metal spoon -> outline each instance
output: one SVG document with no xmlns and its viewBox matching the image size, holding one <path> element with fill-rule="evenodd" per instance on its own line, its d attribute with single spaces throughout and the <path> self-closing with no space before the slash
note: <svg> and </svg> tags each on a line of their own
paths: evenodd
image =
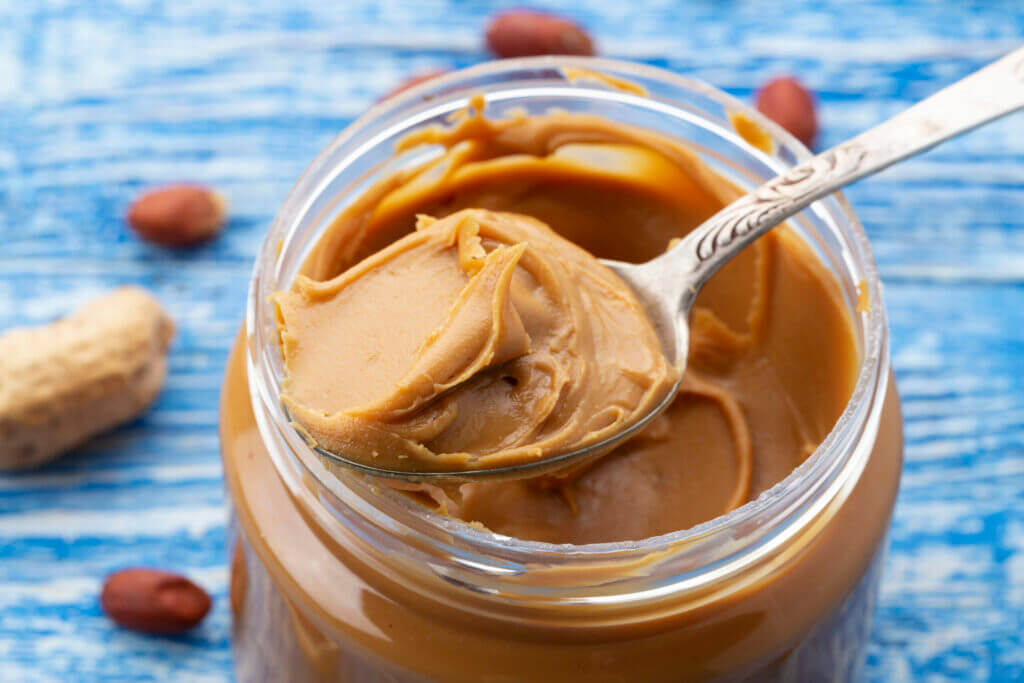
<svg viewBox="0 0 1024 683">
<path fill-rule="evenodd" d="M 635 291 L 656 328 L 667 357 L 682 370 L 685 366 L 689 339 L 688 316 L 700 288 L 723 265 L 761 235 L 815 201 L 851 183 L 999 117 L 1024 108 L 1024 48 L 1020 48 L 871 129 L 788 170 L 720 210 L 665 253 L 646 263 L 633 264 L 610 260 L 601 260 Z M 501 478 L 510 479 L 531 477 L 578 465 L 603 454 L 638 432 L 673 401 L 675 390 L 649 414 L 624 430 L 600 442 L 551 458 L 509 467 L 458 472 L 416 473 L 372 468 L 320 449 L 321 454 L 347 467 L 378 476 L 409 481 L 452 482 Z"/>
</svg>

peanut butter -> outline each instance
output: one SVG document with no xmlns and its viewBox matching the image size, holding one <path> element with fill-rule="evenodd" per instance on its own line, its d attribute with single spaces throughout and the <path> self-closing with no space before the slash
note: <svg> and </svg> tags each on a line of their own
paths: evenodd
<svg viewBox="0 0 1024 683">
<path fill-rule="evenodd" d="M 863 652 L 888 523 L 898 484 L 902 445 L 898 397 L 891 378 L 880 377 L 879 394 L 869 400 L 873 418 L 857 436 L 867 448 L 843 486 L 791 538 L 760 553 L 755 564 L 692 591 L 582 604 L 548 602 L 545 596 L 591 583 L 585 562 L 576 563 L 578 546 L 544 546 L 534 554 L 539 566 L 508 567 L 509 576 L 479 572 L 482 589 L 459 582 L 460 571 L 475 572 L 455 545 L 452 564 L 423 561 L 418 537 L 406 543 L 404 516 L 388 516 L 392 491 L 380 492 L 380 536 L 339 521 L 309 477 L 290 486 L 259 429 L 250 398 L 243 337 L 228 364 L 220 415 L 224 468 L 245 560 L 239 563 L 234 645 L 239 680 L 345 681 L 779 681 L 852 680 Z M 751 501 L 802 463 L 832 428 L 850 396 L 860 356 L 847 301 L 831 273 L 797 234 L 782 226 L 760 239 L 717 273 L 701 292 L 692 316 L 690 356 L 679 393 L 665 415 L 593 466 L 566 479 L 468 484 L 450 492 L 422 486 L 405 492 L 411 500 L 459 520 L 522 539 L 578 544 L 641 539 L 691 527 Z M 559 248 L 635 262 L 649 260 L 738 195 L 737 190 L 705 166 L 679 140 L 595 116 L 566 112 L 492 119 L 471 111 L 448 127 L 422 131 L 407 139 L 402 149 L 437 143 L 439 156 L 385 178 L 347 206 L 309 254 L 299 285 L 281 299 L 284 318 L 304 288 L 329 290 L 324 301 L 339 301 L 347 273 L 419 240 L 441 239 L 450 281 L 423 284 L 446 291 L 450 304 L 424 316 L 388 380 L 317 409 L 331 414 L 395 399 L 396 379 L 426 357 L 423 344 L 481 268 L 458 248 L 506 221 L 560 234 Z M 541 338 L 512 293 L 484 322 L 448 376 L 499 374 L 507 366 L 524 363 Z M 612 560 L 594 581 L 596 595 L 614 597 L 618 574 L 641 575 L 703 535 L 677 543 L 650 538 L 651 555 L 622 566 Z M 292 401 L 316 407 L 316 376 L 300 377 L 295 364 L 286 391 Z M 535 242 L 516 238 L 480 242 L 486 258 L 526 242 L 520 262 Z M 385 310 L 379 299 L 360 297 L 340 320 Z M 426 410 L 445 395 L 428 389 L 403 395 L 404 404 L 427 395 Z M 446 532 L 423 507 L 411 506 L 413 518 Z M 435 439 L 422 440 L 434 454 L 456 452 Z M 300 341 L 327 322 L 322 318 L 297 334 Z M 479 335 L 500 318 L 501 335 Z M 523 330 L 506 317 L 511 301 Z M 550 591 L 514 593 L 525 584 Z M 549 555 L 568 563 L 544 568 Z M 517 262 L 511 280 L 524 277 Z"/>
<path fill-rule="evenodd" d="M 300 276 L 292 290 L 276 295 L 282 347 L 288 373 L 284 396 L 291 415 L 320 445 L 365 464 L 403 471 L 497 468 L 550 458 L 600 441 L 630 426 L 657 406 L 673 390 L 678 374 L 663 355 L 657 336 L 632 291 L 598 260 L 537 220 L 521 214 L 465 210 L 438 221 L 421 215 L 415 231 L 330 280 L 319 282 Z"/>
</svg>

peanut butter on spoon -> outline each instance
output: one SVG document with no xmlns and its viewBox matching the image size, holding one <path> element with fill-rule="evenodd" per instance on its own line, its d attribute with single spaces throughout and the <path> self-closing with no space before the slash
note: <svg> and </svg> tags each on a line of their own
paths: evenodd
<svg viewBox="0 0 1024 683">
<path fill-rule="evenodd" d="M 664 356 L 656 334 L 631 289 L 594 257 L 533 218 L 519 214 L 466 209 L 441 220 L 420 216 L 417 230 L 330 280 L 319 282 L 300 276 L 292 289 L 276 296 L 283 354 L 288 372 L 283 397 L 291 416 L 320 447 L 368 466 L 410 472 L 500 468 L 553 457 L 600 441 L 634 424 L 670 395 L 679 373 Z"/>
</svg>

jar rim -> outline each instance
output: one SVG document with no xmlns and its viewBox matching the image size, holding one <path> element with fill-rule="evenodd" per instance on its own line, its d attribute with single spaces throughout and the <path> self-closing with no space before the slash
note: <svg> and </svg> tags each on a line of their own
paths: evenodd
<svg viewBox="0 0 1024 683">
<path fill-rule="evenodd" d="M 378 103 L 341 132 L 315 159 L 296 182 L 274 220 L 254 267 L 246 313 L 247 365 L 253 407 L 261 435 L 281 476 L 294 495 L 309 495 L 312 481 L 319 505 L 331 508 L 316 516 L 325 523 L 354 512 L 351 522 L 368 524 L 413 544 L 438 542 L 461 553 L 460 567 L 489 574 L 516 573 L 523 567 L 557 565 L 565 560 L 590 561 L 626 560 L 641 555 L 689 552 L 710 541 L 736 546 L 710 564 L 675 562 L 672 585 L 660 581 L 643 589 L 651 596 L 694 586 L 733 573 L 758 561 L 805 528 L 844 485 L 843 471 L 855 476 L 866 461 L 873 438 L 861 438 L 877 421 L 889 374 L 887 331 L 881 285 L 864 230 L 844 197 L 838 192 L 805 210 L 818 212 L 840 243 L 844 264 L 860 277 L 872 305 L 860 315 L 861 360 L 854 389 L 839 419 L 817 449 L 780 482 L 741 507 L 696 526 L 638 540 L 580 544 L 559 544 L 506 537 L 441 515 L 421 506 L 419 515 L 401 511 L 405 497 L 353 476 L 343 481 L 329 470 L 289 425 L 279 399 L 280 383 L 268 366 L 270 348 L 276 348 L 276 337 L 268 326 L 269 294 L 281 273 L 281 255 L 300 248 L 293 238 L 315 201 L 344 168 L 335 156 L 346 146 L 353 147 L 341 160 L 352 160 L 368 150 L 388 133 L 387 123 L 397 120 L 409 127 L 408 111 L 415 115 L 442 104 L 448 106 L 482 90 L 466 83 L 513 74 L 562 73 L 564 88 L 594 89 L 594 83 L 581 84 L 565 77 L 561 70 L 568 66 L 626 78 L 705 98 L 728 112 L 741 113 L 769 132 L 779 151 L 771 157 L 739 141 L 746 152 L 777 173 L 812 156 L 792 135 L 751 107 L 705 83 L 650 66 L 601 58 L 538 57 L 490 62 L 437 77 Z M 777 517 L 775 527 L 755 538 L 743 531 L 757 515 Z M 722 125 L 704 114 L 704 123 L 726 135 Z M 501 94 L 499 88 L 483 91 L 489 103 Z M 594 598 L 593 586 L 584 586 L 578 594 Z M 680 107 L 680 103 L 662 100 L 661 107 Z M 337 498 L 325 506 L 324 495 Z M 574 591 L 561 591 L 563 598 Z"/>
</svg>

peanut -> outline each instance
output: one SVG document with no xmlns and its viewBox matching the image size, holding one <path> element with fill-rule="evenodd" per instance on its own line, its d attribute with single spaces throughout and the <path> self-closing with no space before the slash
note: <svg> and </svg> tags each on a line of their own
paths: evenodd
<svg viewBox="0 0 1024 683">
<path fill-rule="evenodd" d="M 226 203 L 218 194 L 202 186 L 181 184 L 148 191 L 139 196 L 129 208 L 126 218 L 127 222 L 140 236 L 148 241 L 168 247 L 184 247 L 193 246 L 212 238 L 219 232 L 224 222 L 226 211 Z"/>
<path fill-rule="evenodd" d="M 757 109 L 783 127 L 809 148 L 813 146 L 818 126 L 813 95 L 793 77 L 780 77 L 770 81 L 757 93 L 756 100 Z"/>
<path fill-rule="evenodd" d="M 493 54 L 500 58 L 520 57 L 538 55 L 580 55 L 591 56 L 595 54 L 593 41 L 584 29 L 570 20 L 560 16 L 543 12 L 519 9 L 502 12 L 494 16 L 487 27 L 485 37 L 487 45 Z"/>
<path fill-rule="evenodd" d="M 207 592 L 184 576 L 157 569 L 143 568 L 132 568 L 116 572 L 107 577 L 100 598 L 101 607 L 114 622 L 123 627 L 142 632 L 158 634 L 175 634 L 196 626 L 209 612 L 212 602 Z"/>
<path fill-rule="evenodd" d="M 0 470 L 21 469 L 43 464 L 92 437 L 140 414 L 153 400 L 161 388 L 166 374 L 166 353 L 175 327 L 153 296 L 138 288 L 122 288 L 90 303 L 71 316 L 45 326 L 30 328 L 15 328 L 0 336 Z"/>
</svg>

